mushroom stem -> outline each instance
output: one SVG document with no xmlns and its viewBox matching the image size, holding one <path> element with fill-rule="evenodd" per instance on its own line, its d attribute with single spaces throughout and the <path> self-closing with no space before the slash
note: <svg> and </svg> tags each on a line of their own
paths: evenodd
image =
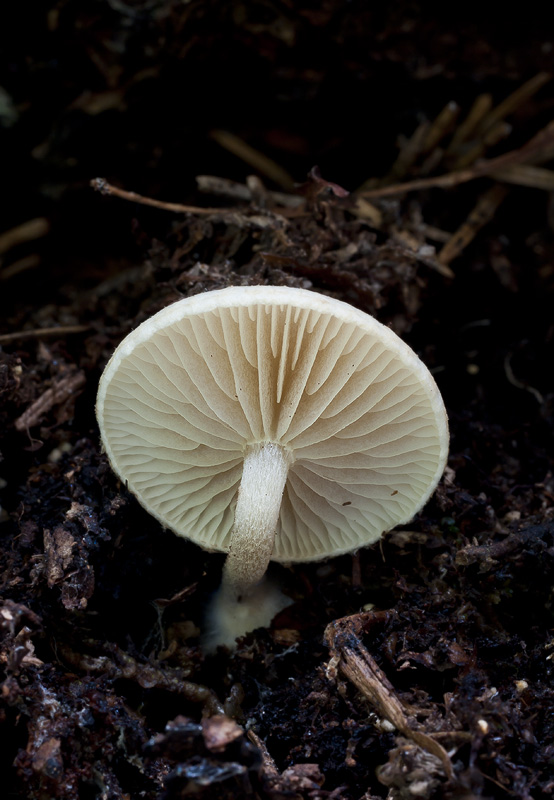
<svg viewBox="0 0 554 800">
<path fill-rule="evenodd" d="M 275 535 L 283 494 L 291 459 L 286 449 L 274 443 L 259 443 L 248 447 L 245 456 L 228 556 L 225 563 L 221 587 L 215 594 L 208 610 L 206 632 L 203 638 L 203 645 L 206 652 L 213 652 L 218 645 L 225 645 L 231 649 L 235 647 L 237 638 L 259 627 L 268 627 L 274 616 L 292 602 L 279 589 L 264 578 L 273 550 Z"/>
<path fill-rule="evenodd" d="M 243 472 L 237 500 L 229 550 L 223 573 L 222 592 L 238 601 L 247 597 L 264 576 L 273 551 L 275 534 L 290 461 L 284 448 L 274 443 L 249 445 L 244 459 Z"/>
</svg>

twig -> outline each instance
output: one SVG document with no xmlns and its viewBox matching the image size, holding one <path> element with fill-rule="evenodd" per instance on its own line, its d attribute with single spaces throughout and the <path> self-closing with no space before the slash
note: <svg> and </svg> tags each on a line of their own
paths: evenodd
<svg viewBox="0 0 554 800">
<path fill-rule="evenodd" d="M 40 217 L 29 220 L 11 229 L 0 234 L 0 254 L 5 253 L 15 246 L 22 243 L 40 238 L 46 235 L 50 229 L 50 222 L 45 218 Z"/>
<path fill-rule="evenodd" d="M 476 544 L 468 544 L 456 553 L 455 561 L 457 565 L 468 566 L 474 563 L 479 563 L 479 572 L 487 572 L 497 566 L 499 560 L 513 552 L 521 549 L 530 544 L 535 548 L 544 551 L 550 548 L 554 535 L 554 521 L 543 524 L 530 526 L 520 531 L 511 533 L 501 540 L 480 545 Z"/>
<path fill-rule="evenodd" d="M 72 326 L 63 326 L 26 330 L 0 335 L 0 345 L 7 344 L 16 341 L 21 341 L 36 338 L 44 338 L 54 336 L 58 336 L 62 337 L 66 335 L 82 333 L 92 330 L 90 325 L 74 325 Z"/>
<path fill-rule="evenodd" d="M 196 180 L 198 189 L 202 192 L 228 197 L 249 202 L 253 199 L 253 193 L 250 186 L 217 176 L 203 175 L 197 175 Z M 290 208 L 298 208 L 305 205 L 306 201 L 305 198 L 295 194 L 267 190 L 267 196 L 275 204 Z"/>
<path fill-rule="evenodd" d="M 550 192 L 554 191 L 554 171 L 543 167 L 539 167 L 526 164 L 516 164 L 501 170 L 497 171 L 494 176 L 496 180 L 512 184 L 545 190 Z"/>
<path fill-rule="evenodd" d="M 27 430 L 36 425 L 47 412 L 55 405 L 60 405 L 68 399 L 84 386 L 86 381 L 84 372 L 78 371 L 64 376 L 37 398 L 26 410 L 22 415 L 15 420 L 14 426 L 17 431 L 22 432 Z"/>
<path fill-rule="evenodd" d="M 7 280 L 16 276 L 28 270 L 37 268 L 41 264 L 41 259 L 39 253 L 33 253 L 11 264 L 0 271 L 0 281 Z"/>
<path fill-rule="evenodd" d="M 518 88 L 495 107 L 483 118 L 478 130 L 485 131 L 489 129 L 498 122 L 504 119 L 515 111 L 532 96 L 538 92 L 540 88 L 550 81 L 552 77 L 550 73 L 545 72 L 541 72 L 534 76 Z"/>
<path fill-rule="evenodd" d="M 376 228 L 381 228 L 383 223 L 383 214 L 377 206 L 368 202 L 364 198 L 357 196 L 355 199 L 355 204 L 348 211 L 359 218 L 368 220 L 371 225 Z"/>
<path fill-rule="evenodd" d="M 267 156 L 254 148 L 239 137 L 234 134 L 224 130 L 212 130 L 210 134 L 211 138 L 221 146 L 270 179 L 287 191 L 293 190 L 295 183 L 291 175 L 278 164 Z"/>
<path fill-rule="evenodd" d="M 451 141 L 447 148 L 446 153 L 447 156 L 458 152 L 462 144 L 469 139 L 483 118 L 489 111 L 492 106 L 492 96 L 487 93 L 478 96 L 475 100 L 466 118 L 460 124 L 454 133 Z"/>
<path fill-rule="evenodd" d="M 446 105 L 436 117 L 427 133 L 422 148 L 422 153 L 428 153 L 435 149 L 445 136 L 450 132 L 458 117 L 460 112 L 460 107 L 454 101 L 450 101 Z"/>
<path fill-rule="evenodd" d="M 346 678 L 352 682 L 379 714 L 386 718 L 402 733 L 422 748 L 440 760 L 448 779 L 454 777 L 451 762 L 445 749 L 434 739 L 417 728 L 415 722 L 410 722 L 392 685 L 361 642 L 360 637 L 367 626 L 381 619 L 376 612 L 369 611 L 340 619 L 327 626 L 324 636 L 331 652 L 331 663 L 336 664 Z"/>
<path fill-rule="evenodd" d="M 438 254 L 438 262 L 443 265 L 447 265 L 459 256 L 476 235 L 493 217 L 496 211 L 508 193 L 508 189 L 503 186 L 496 184 L 481 196 L 466 220 L 452 236 Z"/>
<path fill-rule="evenodd" d="M 182 204 L 162 201 L 119 188 L 111 184 L 102 178 L 91 179 L 90 186 L 104 195 L 114 196 L 127 201 L 134 202 L 167 211 L 178 213 L 207 214 L 205 215 L 222 213 L 222 209 L 191 206 Z"/>
<path fill-rule="evenodd" d="M 162 210 L 180 214 L 194 214 L 209 217 L 213 221 L 223 221 L 230 225 L 234 225 L 240 228 L 262 228 L 275 227 L 275 223 L 279 222 L 283 227 L 288 224 L 286 218 L 282 215 L 267 209 L 248 214 L 237 210 L 220 208 L 209 208 L 184 205 L 179 203 L 171 203 L 140 195 L 134 192 L 121 189 L 112 185 L 102 178 L 95 178 L 89 183 L 93 188 L 103 194 L 117 197 L 124 200 L 158 208 Z"/>
<path fill-rule="evenodd" d="M 405 176 L 416 160 L 420 153 L 424 142 L 428 134 L 430 126 L 428 122 L 422 122 L 416 129 L 412 135 L 400 151 L 389 172 L 383 178 L 379 180 L 379 184 L 387 184 L 391 181 L 397 181 Z M 364 190 L 364 186 L 369 182 L 365 182 L 357 193 L 365 197 L 371 195 L 372 191 L 379 191 L 377 190 Z"/>
<path fill-rule="evenodd" d="M 469 149 L 461 153 L 454 163 L 453 168 L 456 170 L 461 170 L 469 167 L 484 155 L 488 148 L 492 147 L 508 136 L 512 130 L 511 126 L 507 123 L 503 121 L 497 123 L 486 131 Z"/>
<path fill-rule="evenodd" d="M 450 188 L 486 175 L 494 177 L 494 173 L 516 164 L 538 162 L 550 158 L 554 147 L 554 122 L 551 122 L 528 142 L 519 149 L 511 151 L 495 158 L 483 161 L 470 168 L 444 174 L 386 186 L 360 192 L 359 196 L 366 198 L 384 197 L 432 188 Z"/>
<path fill-rule="evenodd" d="M 476 100 L 466 119 L 459 127 L 455 133 L 447 150 L 447 156 L 454 155 L 460 151 L 462 144 L 473 136 L 475 140 L 474 145 L 468 150 L 458 155 L 454 162 L 454 169 L 463 169 L 470 166 L 485 152 L 486 148 L 492 146 L 510 133 L 512 127 L 504 121 L 506 117 L 514 112 L 546 83 L 552 78 L 548 73 L 539 73 L 517 89 L 500 103 L 492 109 L 492 98 L 490 94 L 480 95 Z"/>
<path fill-rule="evenodd" d="M 275 780 L 280 777 L 280 773 L 269 751 L 265 742 L 251 729 L 247 733 L 248 738 L 254 746 L 258 748 L 262 757 L 262 770 L 270 780 Z"/>
</svg>

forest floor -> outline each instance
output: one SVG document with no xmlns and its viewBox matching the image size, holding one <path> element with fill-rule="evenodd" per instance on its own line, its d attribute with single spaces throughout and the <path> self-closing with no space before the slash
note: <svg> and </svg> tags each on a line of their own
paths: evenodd
<svg viewBox="0 0 554 800">
<path fill-rule="evenodd" d="M 454 21 L 445 9 L 398 3 L 373 12 L 362 2 L 293 3 L 273 1 L 228 4 L 163 0 L 135 3 L 58 1 L 28 19 L 22 3 L 6 26 L 0 79 L 0 164 L 7 203 L 0 231 L 0 771 L 3 797 L 72 800 L 158 798 L 364 798 L 550 798 L 554 792 L 554 218 L 551 200 L 554 184 L 554 49 L 539 13 L 524 29 L 516 16 L 486 23 L 469 7 Z M 100 374 L 115 346 L 138 324 L 173 301 L 211 289 L 254 283 L 309 288 L 351 303 L 391 327 L 419 354 L 439 384 L 450 417 L 451 447 L 447 470 L 433 498 L 409 526 L 387 533 L 377 546 L 325 562 L 272 569 L 295 602 L 265 628 L 240 639 L 237 650 L 205 657 L 198 642 L 206 601 L 220 581 L 223 559 L 161 528 L 116 479 L 101 449 L 93 408 Z"/>
</svg>

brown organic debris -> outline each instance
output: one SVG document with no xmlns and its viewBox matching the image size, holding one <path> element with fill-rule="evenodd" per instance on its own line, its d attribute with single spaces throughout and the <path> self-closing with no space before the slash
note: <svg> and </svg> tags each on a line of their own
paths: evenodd
<svg viewBox="0 0 554 800">
<path fill-rule="evenodd" d="M 100 647 L 106 653 L 95 656 L 79 653 L 67 647 L 62 648 L 64 659 L 74 667 L 87 672 L 104 674 L 113 679 L 122 678 L 135 681 L 145 689 L 162 689 L 182 696 L 191 702 L 202 704 L 205 715 L 223 714 L 223 707 L 213 691 L 204 686 L 190 682 L 187 678 L 191 671 L 152 663 L 142 663 L 116 645 L 107 643 Z"/>
<path fill-rule="evenodd" d="M 360 640 L 363 631 L 383 618 L 376 612 L 371 611 L 337 620 L 329 625 L 325 632 L 325 638 L 330 650 L 331 658 L 328 669 L 329 676 L 333 677 L 337 669 L 356 686 L 372 707 L 402 733 L 441 762 L 444 773 L 450 780 L 453 776 L 452 764 L 444 747 L 422 730 L 421 726 L 408 716 L 392 685 Z"/>
<path fill-rule="evenodd" d="M 56 406 L 61 406 L 69 401 L 73 401 L 84 386 L 86 381 L 85 375 L 82 370 L 74 370 L 56 379 L 51 387 L 45 390 L 37 400 L 19 417 L 15 421 L 14 426 L 17 431 L 23 432 L 39 424 L 52 408 Z"/>
</svg>

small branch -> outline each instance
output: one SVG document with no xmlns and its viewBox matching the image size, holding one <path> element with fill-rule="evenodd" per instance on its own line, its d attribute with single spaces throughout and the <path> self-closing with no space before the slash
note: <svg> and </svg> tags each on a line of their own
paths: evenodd
<svg viewBox="0 0 554 800">
<path fill-rule="evenodd" d="M 441 175 L 381 187 L 367 191 L 360 192 L 358 196 L 369 198 L 384 197 L 432 188 L 451 188 L 466 182 L 485 176 L 495 177 L 496 172 L 516 164 L 529 163 L 539 163 L 550 158 L 554 148 L 554 122 L 551 122 L 527 143 L 520 148 L 509 152 L 495 158 L 483 161 L 470 168 L 451 172 Z"/>
<path fill-rule="evenodd" d="M 526 164 L 516 164 L 495 173 L 494 178 L 503 182 L 521 186 L 525 186 L 551 192 L 554 191 L 554 171 L 543 167 L 534 166 Z"/>
<path fill-rule="evenodd" d="M 492 95 L 485 93 L 476 97 L 473 104 L 464 120 L 460 124 L 454 133 L 451 141 L 446 150 L 446 156 L 457 153 L 463 143 L 470 139 L 476 129 L 480 124 L 482 120 L 488 113 L 492 106 Z"/>
<path fill-rule="evenodd" d="M 480 159 L 481 159 L 489 148 L 493 147 L 505 138 L 509 136 L 512 131 L 512 127 L 506 121 L 500 121 L 484 132 L 481 138 L 478 138 L 468 149 L 461 152 L 452 165 L 454 171 L 459 171 L 471 167 Z"/>
<path fill-rule="evenodd" d="M 131 191 L 124 190 L 114 186 L 102 178 L 95 178 L 89 183 L 93 188 L 103 194 L 116 197 L 128 201 L 156 208 L 173 213 L 201 215 L 210 218 L 212 222 L 222 221 L 229 225 L 235 225 L 239 228 L 262 228 L 275 227 L 277 222 L 283 227 L 288 224 L 286 218 L 282 215 L 269 210 L 258 210 L 254 213 L 249 214 L 232 209 L 206 208 L 166 202 L 143 196 Z"/>
<path fill-rule="evenodd" d="M 12 248 L 22 243 L 44 237 L 50 230 L 50 222 L 45 218 L 41 217 L 29 220 L 11 229 L 0 234 L 0 254 L 7 252 Z"/>
<path fill-rule="evenodd" d="M 460 108 L 456 102 L 449 101 L 434 120 L 423 143 L 422 150 L 422 154 L 428 153 L 434 150 L 448 133 L 451 131 L 460 113 Z"/>
<path fill-rule="evenodd" d="M 269 751 L 265 742 L 251 729 L 247 733 L 247 737 L 253 745 L 259 749 L 262 757 L 262 763 L 261 767 L 263 772 L 268 779 L 275 781 L 280 777 L 280 773 Z"/>
<path fill-rule="evenodd" d="M 372 193 L 381 191 L 377 188 L 373 188 L 377 182 L 381 188 L 386 188 L 391 181 L 395 181 L 394 185 L 399 185 L 397 182 L 406 175 L 415 162 L 419 155 L 424 142 L 429 132 L 429 122 L 422 122 L 415 130 L 397 155 L 397 157 L 389 171 L 385 176 L 379 179 L 370 178 L 363 183 L 355 194 L 359 197 L 378 196 Z"/>
<path fill-rule="evenodd" d="M 68 399 L 84 386 L 86 381 L 84 373 L 81 370 L 64 376 L 37 398 L 15 422 L 14 426 L 17 431 L 22 432 L 27 430 L 36 425 L 41 419 L 54 405 L 60 405 Z"/>
<path fill-rule="evenodd" d="M 552 79 L 551 74 L 546 72 L 539 72 L 519 87 L 495 107 L 484 117 L 480 126 L 480 130 L 486 130 L 490 128 L 498 122 L 503 120 L 508 116 L 513 113 L 542 88 L 547 83 Z"/>
<path fill-rule="evenodd" d="M 293 190 L 295 184 L 291 175 L 272 159 L 254 148 L 239 137 L 234 134 L 224 130 L 213 130 L 210 134 L 211 138 L 215 141 L 222 147 L 232 153 L 250 166 L 257 170 L 266 177 L 270 179 L 287 191 Z"/>
<path fill-rule="evenodd" d="M 187 213 L 198 214 L 217 214 L 221 213 L 222 209 L 198 207 L 162 201 L 119 188 L 111 184 L 102 178 L 94 178 L 90 183 L 92 188 L 104 195 L 113 196 L 130 202 L 134 202 L 163 210 L 181 214 Z"/>
<path fill-rule="evenodd" d="M 197 187 L 201 192 L 230 198 L 247 202 L 253 201 L 255 195 L 249 186 L 229 179 L 208 175 L 198 175 L 196 178 Z M 272 203 L 288 208 L 299 208 L 305 205 L 306 201 L 304 197 L 294 194 L 276 191 L 266 190 L 267 196 Z"/>
<path fill-rule="evenodd" d="M 503 186 L 496 184 L 481 196 L 466 220 L 447 242 L 438 255 L 438 262 L 445 266 L 458 257 L 479 232 L 493 217 L 496 211 L 508 193 L 508 189 Z"/>
<path fill-rule="evenodd" d="M 0 271 L 0 281 L 8 280 L 29 270 L 38 268 L 41 262 L 41 256 L 37 253 L 33 253 L 11 264 Z"/>
<path fill-rule="evenodd" d="M 87 325 L 75 325 L 71 326 L 63 326 L 26 330 L 0 335 L 0 346 L 6 344 L 16 341 L 21 341 L 36 338 L 45 338 L 55 336 L 63 337 L 67 335 L 74 334 L 83 333 L 91 330 L 91 326 Z"/>
<path fill-rule="evenodd" d="M 324 636 L 331 652 L 331 660 L 364 696 L 371 705 L 376 708 L 379 714 L 389 720 L 399 731 L 412 740 L 423 749 L 435 756 L 442 764 L 447 778 L 452 780 L 453 774 L 451 762 L 446 750 L 434 739 L 416 727 L 417 723 L 409 721 L 401 702 L 392 685 L 361 642 L 360 638 L 366 628 L 373 623 L 381 621 L 382 617 L 371 611 L 339 619 L 327 626 Z"/>
<path fill-rule="evenodd" d="M 549 549 L 554 538 L 554 521 L 545 524 L 530 526 L 520 531 L 508 534 L 504 539 L 480 545 L 476 544 L 468 544 L 457 552 L 455 560 L 457 565 L 467 566 L 478 562 L 480 572 L 487 572 L 496 567 L 501 559 L 515 551 L 519 551 L 530 544 L 538 551 L 545 551 Z"/>
</svg>

